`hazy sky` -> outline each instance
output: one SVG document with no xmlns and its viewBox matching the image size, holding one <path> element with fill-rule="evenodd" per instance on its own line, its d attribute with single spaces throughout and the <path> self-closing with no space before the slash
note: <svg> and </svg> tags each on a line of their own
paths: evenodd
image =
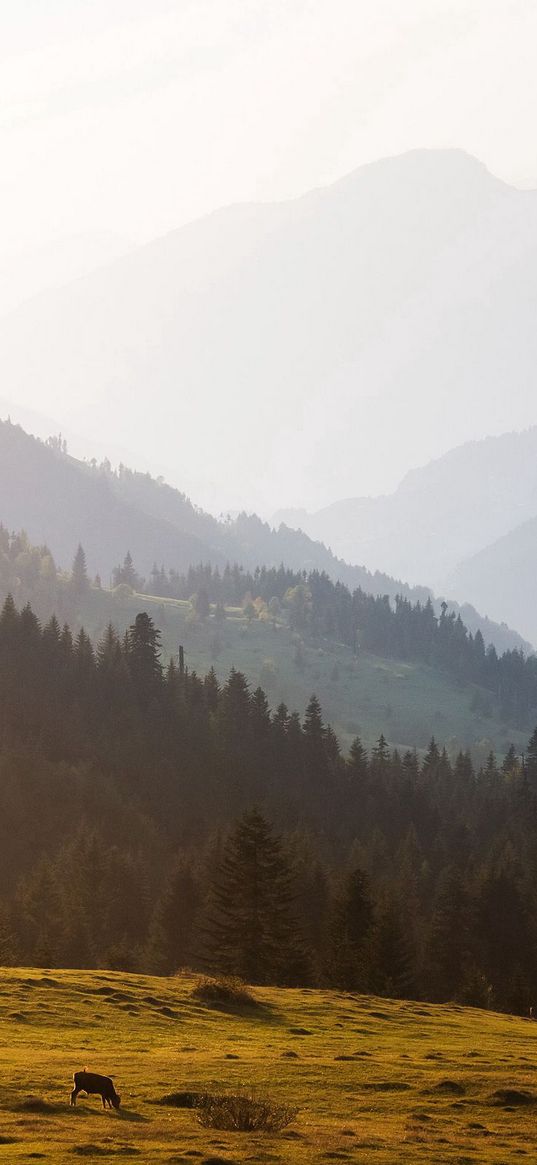
<svg viewBox="0 0 537 1165">
<path fill-rule="evenodd" d="M 537 101 L 537 4 L 532 0 L 109 0 L 1 0 L 0 75 L 1 174 L 0 263 L 9 253 L 40 246 L 63 236 L 108 231 L 139 243 L 232 200 L 284 198 L 331 180 L 365 162 L 415 147 L 462 147 L 479 156 L 498 175 L 517 185 L 537 185 L 537 158 L 533 126 Z"/>
</svg>

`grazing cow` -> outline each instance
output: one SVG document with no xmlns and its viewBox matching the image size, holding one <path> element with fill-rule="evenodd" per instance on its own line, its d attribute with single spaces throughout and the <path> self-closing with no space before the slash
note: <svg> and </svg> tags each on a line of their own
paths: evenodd
<svg viewBox="0 0 537 1165">
<path fill-rule="evenodd" d="M 98 1094 L 101 1096 L 103 1108 L 106 1108 L 106 1102 L 110 1108 L 113 1107 L 119 1110 L 121 1097 L 116 1093 L 112 1079 L 106 1076 L 90 1072 L 85 1069 L 74 1073 L 73 1078 L 75 1086 L 71 1094 L 70 1101 L 71 1105 L 75 1107 L 77 1097 L 80 1092 L 84 1092 L 87 1094 Z"/>
</svg>

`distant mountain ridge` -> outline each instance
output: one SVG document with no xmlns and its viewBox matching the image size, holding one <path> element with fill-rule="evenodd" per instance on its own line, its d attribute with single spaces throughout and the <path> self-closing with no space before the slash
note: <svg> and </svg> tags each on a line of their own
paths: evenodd
<svg viewBox="0 0 537 1165">
<path fill-rule="evenodd" d="M 319 570 L 346 584 L 352 590 L 360 587 L 367 593 L 388 595 L 393 599 L 398 593 L 415 601 L 425 601 L 431 592 L 426 587 L 410 587 L 395 578 L 338 560 L 324 545 L 282 524 L 275 530 L 254 515 L 241 514 L 233 521 L 220 521 L 193 505 L 187 496 L 158 479 L 123 468 L 117 474 L 106 464 L 99 466 L 81 462 L 25 433 L 20 426 L 0 421 L 0 522 L 10 530 L 24 529 L 34 544 L 47 543 L 59 565 L 69 566 L 79 540 L 83 544 L 91 574 L 99 572 L 105 582 L 129 549 L 139 572 L 148 576 L 154 563 L 182 571 L 203 562 L 221 566 L 233 561 L 253 570 L 257 565 L 278 566 L 282 563 L 295 570 Z M 451 604 L 472 632 L 480 629 L 486 642 L 493 642 L 500 652 L 513 647 L 532 648 L 515 631 L 496 625 L 466 605 Z"/>
<path fill-rule="evenodd" d="M 529 640 L 537 642 L 537 629 L 533 585 L 537 570 L 537 425 L 525 430 L 462 445 L 439 459 L 407 474 L 394 494 L 382 497 L 347 499 L 310 515 L 304 511 L 280 510 L 274 517 L 275 522 L 283 521 L 332 547 L 333 552 L 351 561 L 374 562 L 378 568 L 412 581 L 418 578 L 435 589 L 487 611 L 492 618 L 516 625 Z"/>
<path fill-rule="evenodd" d="M 279 510 L 273 519 L 302 529 L 312 537 L 323 541 L 348 561 L 359 561 L 413 581 L 419 579 L 434 587 L 446 588 L 458 563 L 537 514 L 537 425 L 523 432 L 490 437 L 455 448 L 441 458 L 407 473 L 394 494 L 377 497 L 349 498 L 311 514 L 303 510 Z"/>
<path fill-rule="evenodd" d="M 535 422 L 533 374 L 537 359 L 533 304 L 537 291 L 537 193 L 511 189 L 462 151 L 416 151 L 365 166 L 337 182 L 287 203 L 230 207 L 172 233 L 59 290 L 41 295 L 0 321 L 0 358 L 7 395 L 29 408 L 41 408 L 90 441 L 108 437 L 161 468 L 206 505 L 220 495 L 222 509 L 250 506 L 269 512 L 293 497 L 353 496 L 360 482 L 384 489 L 412 465 L 483 432 L 500 432 Z"/>
<path fill-rule="evenodd" d="M 537 616 L 536 593 L 537 565 L 537 515 L 517 527 L 461 563 L 452 575 L 452 588 L 456 594 L 465 593 L 471 603 L 479 596 L 479 602 L 485 604 L 492 617 L 496 616 L 505 621 L 515 617 L 517 625 L 533 642 L 537 642 Z"/>
</svg>

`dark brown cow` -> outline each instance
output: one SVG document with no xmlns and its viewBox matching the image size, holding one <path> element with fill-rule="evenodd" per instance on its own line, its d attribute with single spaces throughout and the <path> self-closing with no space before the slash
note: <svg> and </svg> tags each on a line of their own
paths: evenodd
<svg viewBox="0 0 537 1165">
<path fill-rule="evenodd" d="M 76 1100 L 79 1093 L 84 1092 L 87 1094 L 98 1094 L 101 1096 L 103 1108 L 106 1108 L 107 1102 L 110 1108 L 113 1107 L 119 1110 L 121 1097 L 116 1093 L 112 1079 L 106 1076 L 90 1072 L 85 1069 L 74 1073 L 73 1078 L 75 1086 L 71 1094 L 70 1101 L 71 1105 L 76 1105 Z"/>
</svg>

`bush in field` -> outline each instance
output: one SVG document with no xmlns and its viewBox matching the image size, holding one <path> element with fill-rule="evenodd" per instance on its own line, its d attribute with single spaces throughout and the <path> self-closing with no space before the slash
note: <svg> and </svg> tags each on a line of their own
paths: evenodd
<svg viewBox="0 0 537 1165">
<path fill-rule="evenodd" d="M 233 976 L 204 977 L 200 978 L 193 989 L 192 994 L 194 998 L 205 1002 L 225 1004 L 239 1006 L 258 1006 L 258 1002 L 252 992 L 240 978 Z"/>
<path fill-rule="evenodd" d="M 121 602 L 133 596 L 134 594 L 133 588 L 126 582 L 122 582 L 113 588 L 113 594 L 116 599 Z"/>
<path fill-rule="evenodd" d="M 278 1104 L 267 1098 L 257 1097 L 252 1091 L 241 1094 L 208 1094 L 202 1097 L 198 1105 L 198 1120 L 203 1127 L 229 1131 L 266 1132 L 279 1132 L 295 1119 L 298 1109 L 290 1106 Z"/>
</svg>

